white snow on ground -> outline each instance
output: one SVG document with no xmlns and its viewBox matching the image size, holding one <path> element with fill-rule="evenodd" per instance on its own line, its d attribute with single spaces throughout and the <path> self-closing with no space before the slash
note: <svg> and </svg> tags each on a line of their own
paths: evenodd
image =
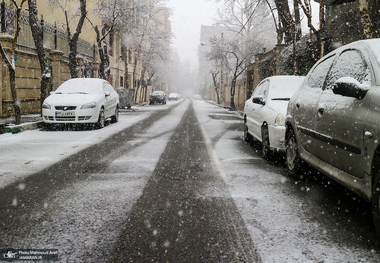
<svg viewBox="0 0 380 263">
<path fill-rule="evenodd" d="M 112 254 L 113 244 L 118 240 L 121 230 L 124 226 L 127 214 L 141 195 L 144 188 L 177 125 L 188 106 L 188 102 L 184 102 L 175 109 L 170 116 L 165 116 L 139 135 L 137 139 L 128 142 L 130 152 L 123 154 L 112 162 L 104 172 L 91 174 L 89 179 L 58 191 L 46 201 L 43 208 L 36 208 L 37 213 L 27 220 L 25 227 L 28 231 L 28 236 L 17 240 L 17 244 L 11 244 L 18 248 L 59 248 L 60 262 L 107 262 Z M 163 109 L 168 107 L 155 106 L 151 109 Z M 119 119 L 120 122 L 126 121 L 128 117 L 124 116 L 124 120 Z M 43 218 L 43 223 L 38 222 L 38 218 Z M 146 138 L 152 138 L 148 144 Z M 7 240 L 13 237 L 2 237 Z M 133 147 L 136 143 L 139 146 Z"/>
<path fill-rule="evenodd" d="M 280 173 L 283 168 L 270 165 L 257 154 L 244 152 L 238 147 L 243 139 L 243 132 L 232 129 L 226 131 L 226 125 L 235 125 L 238 121 L 214 119 L 209 118 L 209 114 L 232 114 L 227 110 L 204 103 L 199 102 L 194 105 L 202 127 L 208 137 L 206 141 L 211 142 L 216 138 L 221 138 L 214 141 L 213 150 L 213 156 L 218 156 L 216 162 L 221 175 L 227 184 L 231 195 L 235 202 L 264 263 L 286 263 L 300 262 L 305 263 L 376 262 L 380 262 L 380 254 L 372 250 L 345 246 L 329 239 L 325 228 L 309 218 L 305 210 L 307 204 L 304 198 L 293 194 L 287 185 L 295 183 Z M 261 164 L 262 170 L 252 164 Z M 208 195 L 214 195 L 211 191 Z"/>
<path fill-rule="evenodd" d="M 139 112 L 135 114 L 132 112 L 120 113 L 119 122 L 108 125 L 102 129 L 96 130 L 74 131 L 46 131 L 38 129 L 34 130 L 29 130 L 15 134 L 7 133 L 0 135 L 0 189 L 9 184 L 19 180 L 33 173 L 39 172 L 53 164 L 70 156 L 92 145 L 100 142 L 141 120 L 148 117 L 150 112 L 158 109 L 151 107 L 137 107 L 133 107 L 138 110 L 143 108 L 143 113 Z"/>
</svg>

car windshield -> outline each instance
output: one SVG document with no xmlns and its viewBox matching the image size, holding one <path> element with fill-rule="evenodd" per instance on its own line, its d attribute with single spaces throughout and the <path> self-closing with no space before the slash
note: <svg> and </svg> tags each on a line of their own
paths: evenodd
<svg viewBox="0 0 380 263">
<path fill-rule="evenodd" d="M 289 100 L 292 95 L 293 95 L 300 85 L 304 78 L 299 78 L 295 79 L 279 79 L 271 80 L 271 87 L 269 91 L 269 98 L 272 100 Z"/>
<path fill-rule="evenodd" d="M 155 91 L 151 94 L 154 95 L 163 95 L 163 93 L 159 91 Z"/>
<path fill-rule="evenodd" d="M 101 86 L 99 82 L 92 81 L 88 79 L 86 80 L 71 80 L 64 83 L 56 90 L 56 94 L 100 94 L 101 92 Z"/>
</svg>

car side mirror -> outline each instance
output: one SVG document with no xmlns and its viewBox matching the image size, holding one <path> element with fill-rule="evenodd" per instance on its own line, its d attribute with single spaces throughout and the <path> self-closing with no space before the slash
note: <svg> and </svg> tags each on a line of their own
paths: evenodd
<svg viewBox="0 0 380 263">
<path fill-rule="evenodd" d="M 50 94 L 51 95 L 55 94 L 56 92 L 55 91 L 51 91 Z"/>
<path fill-rule="evenodd" d="M 107 97 L 111 95 L 111 94 L 109 91 L 105 91 L 105 97 Z"/>
<path fill-rule="evenodd" d="M 255 96 L 252 100 L 253 103 L 258 104 L 265 105 L 265 101 L 263 96 L 257 96 L 256 98 Z"/>
<path fill-rule="evenodd" d="M 359 100 L 363 99 L 367 93 L 369 89 L 368 86 L 361 84 L 355 79 L 351 77 L 344 77 L 339 79 L 338 79 L 334 85 L 333 86 L 332 90 L 334 94 L 342 95 L 342 96 L 355 98 Z"/>
</svg>

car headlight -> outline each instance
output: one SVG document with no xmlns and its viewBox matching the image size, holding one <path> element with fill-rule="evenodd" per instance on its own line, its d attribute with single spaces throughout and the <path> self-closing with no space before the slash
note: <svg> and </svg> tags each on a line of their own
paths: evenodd
<svg viewBox="0 0 380 263">
<path fill-rule="evenodd" d="M 285 126 L 285 117 L 280 113 L 279 113 L 276 118 L 275 121 L 275 125 L 278 126 L 276 125 L 281 126 Z"/>
<path fill-rule="evenodd" d="M 51 105 L 47 104 L 49 103 L 44 102 L 42 105 L 42 108 L 45 109 L 51 109 Z"/>
<path fill-rule="evenodd" d="M 86 109 L 95 108 L 96 106 L 96 102 L 92 102 L 81 106 L 81 109 Z"/>
</svg>

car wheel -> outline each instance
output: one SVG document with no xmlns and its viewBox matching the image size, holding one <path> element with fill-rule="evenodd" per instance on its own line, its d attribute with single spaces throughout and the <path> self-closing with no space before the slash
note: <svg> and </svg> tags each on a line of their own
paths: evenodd
<svg viewBox="0 0 380 263">
<path fill-rule="evenodd" d="M 248 143 L 251 143 L 253 139 L 252 135 L 248 132 L 248 128 L 246 124 L 244 124 L 244 141 Z"/>
<path fill-rule="evenodd" d="M 372 196 L 371 200 L 372 206 L 372 211 L 373 219 L 377 232 L 380 233 L 380 166 L 375 167 L 372 190 Z"/>
<path fill-rule="evenodd" d="M 105 125 L 105 118 L 104 109 L 102 108 L 99 113 L 98 123 L 97 121 L 96 125 L 99 130 L 100 129 L 104 127 Z"/>
<path fill-rule="evenodd" d="M 270 145 L 268 129 L 266 126 L 262 131 L 262 157 L 265 159 L 269 159 L 271 155 Z"/>
<path fill-rule="evenodd" d="M 290 130 L 288 134 L 287 135 L 286 158 L 286 162 L 288 170 L 294 175 L 299 170 L 301 165 L 301 161 L 299 156 L 298 147 L 295 135 L 293 130 Z"/>
<path fill-rule="evenodd" d="M 111 118 L 111 123 L 115 123 L 118 122 L 119 116 L 119 106 L 117 105 L 115 109 L 115 113 Z"/>
</svg>

